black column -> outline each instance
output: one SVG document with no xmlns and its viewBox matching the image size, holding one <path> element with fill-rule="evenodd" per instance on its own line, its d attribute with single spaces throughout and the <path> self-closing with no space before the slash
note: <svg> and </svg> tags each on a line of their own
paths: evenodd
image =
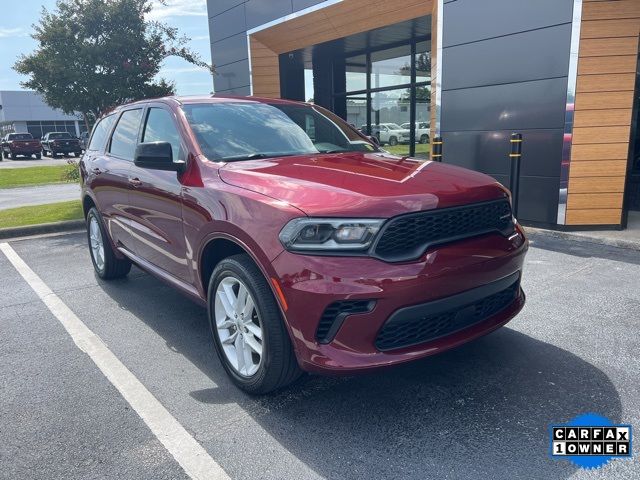
<svg viewBox="0 0 640 480">
<path fill-rule="evenodd" d="M 304 65 L 300 52 L 291 52 L 293 53 L 280 54 L 279 59 L 280 85 L 281 97 L 286 99 L 302 101 L 306 101 L 305 94 Z"/>
</svg>

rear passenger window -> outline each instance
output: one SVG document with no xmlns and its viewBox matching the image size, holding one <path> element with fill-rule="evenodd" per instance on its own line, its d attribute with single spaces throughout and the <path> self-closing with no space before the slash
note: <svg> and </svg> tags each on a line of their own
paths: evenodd
<svg viewBox="0 0 640 480">
<path fill-rule="evenodd" d="M 94 126 L 89 144 L 87 148 L 91 151 L 95 151 L 100 150 L 104 147 L 108 134 L 110 131 L 116 116 L 115 115 L 111 115 L 102 119 Z"/>
<path fill-rule="evenodd" d="M 111 139 L 111 143 L 109 151 L 112 155 L 128 160 L 133 161 L 135 151 L 137 144 L 137 137 L 142 113 L 141 109 L 124 111 L 117 124 Z"/>
<path fill-rule="evenodd" d="M 150 108 L 148 112 L 147 119 L 143 135 L 143 142 L 168 142 L 172 145 L 173 162 L 181 158 L 181 145 L 180 136 L 174 122 L 171 114 L 166 110 L 159 108 Z"/>
</svg>

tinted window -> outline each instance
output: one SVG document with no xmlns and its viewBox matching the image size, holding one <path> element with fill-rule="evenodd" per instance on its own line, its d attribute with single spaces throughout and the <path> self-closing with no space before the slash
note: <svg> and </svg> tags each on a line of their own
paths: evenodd
<svg viewBox="0 0 640 480">
<path fill-rule="evenodd" d="M 23 133 L 25 134 L 12 134 L 8 135 L 8 139 L 11 140 L 28 140 L 33 139 L 32 135 L 27 133 Z"/>
<path fill-rule="evenodd" d="M 49 139 L 68 139 L 72 138 L 70 134 L 67 132 L 52 132 L 54 133 L 49 133 Z"/>
<path fill-rule="evenodd" d="M 314 154 L 326 152 L 359 151 L 372 151 L 376 148 L 342 120 L 333 114 L 314 106 L 287 104 L 243 103 L 226 102 L 215 104 L 200 104 L 184 105 L 183 110 L 204 154 L 210 159 L 216 161 L 227 161 L 304 154 Z"/>
<path fill-rule="evenodd" d="M 119 120 L 112 136 L 109 152 L 118 157 L 133 161 L 135 150 L 137 143 L 137 138 L 142 109 L 124 111 Z"/>
<path fill-rule="evenodd" d="M 93 151 L 100 150 L 104 147 L 107 137 L 110 131 L 116 116 L 115 115 L 111 115 L 102 119 L 94 126 L 90 142 L 89 141 L 88 149 Z"/>
<path fill-rule="evenodd" d="M 148 112 L 147 119 L 143 136 L 143 142 L 157 142 L 159 141 L 171 143 L 173 156 L 174 161 L 180 159 L 181 147 L 180 137 L 171 114 L 166 110 L 158 108 L 151 108 Z"/>
</svg>

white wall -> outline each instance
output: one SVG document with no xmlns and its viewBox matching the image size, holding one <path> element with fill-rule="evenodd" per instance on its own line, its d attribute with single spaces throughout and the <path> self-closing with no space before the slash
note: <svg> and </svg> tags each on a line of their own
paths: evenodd
<svg viewBox="0 0 640 480">
<path fill-rule="evenodd" d="M 46 104 L 41 96 L 35 92 L 29 91 L 0 91 L 0 104 L 2 108 L 0 111 L 0 122 L 25 121 L 50 121 L 77 120 L 77 117 L 64 114 L 62 111 L 53 109 Z"/>
</svg>

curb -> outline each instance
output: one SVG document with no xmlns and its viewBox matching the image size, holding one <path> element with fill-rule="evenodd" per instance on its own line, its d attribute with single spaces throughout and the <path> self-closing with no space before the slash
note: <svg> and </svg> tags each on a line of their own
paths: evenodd
<svg viewBox="0 0 640 480">
<path fill-rule="evenodd" d="M 85 229 L 85 220 L 82 219 L 78 220 L 74 220 L 25 226 L 0 229 L 0 239 L 9 239 L 13 238 L 51 233 L 66 232 L 81 229 Z"/>
<path fill-rule="evenodd" d="M 536 236 L 568 240 L 584 243 L 589 243 L 598 245 L 602 245 L 631 250 L 640 251 L 640 240 L 630 240 L 607 237 L 593 236 L 587 233 L 567 232 L 529 227 L 524 227 L 526 234 L 531 238 L 535 239 Z"/>
</svg>

